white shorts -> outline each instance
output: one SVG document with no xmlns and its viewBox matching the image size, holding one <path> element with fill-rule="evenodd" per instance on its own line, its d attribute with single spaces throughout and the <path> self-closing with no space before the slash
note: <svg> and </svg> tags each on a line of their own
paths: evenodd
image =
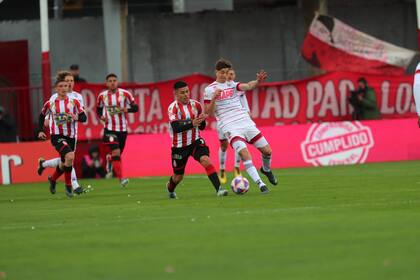
<svg viewBox="0 0 420 280">
<path fill-rule="evenodd" d="M 218 138 L 220 141 L 227 140 L 228 140 L 228 139 L 222 130 L 219 126 L 217 126 Z"/>
<path fill-rule="evenodd" d="M 250 144 L 254 144 L 255 142 L 259 140 L 263 137 L 259 129 L 254 125 L 243 128 L 233 128 L 227 129 L 225 135 L 227 135 L 229 141 L 231 145 L 233 141 L 240 140 Z"/>
</svg>

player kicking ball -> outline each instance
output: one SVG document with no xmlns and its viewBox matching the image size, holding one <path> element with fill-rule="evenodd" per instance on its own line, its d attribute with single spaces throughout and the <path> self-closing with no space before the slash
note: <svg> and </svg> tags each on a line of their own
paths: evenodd
<svg viewBox="0 0 420 280">
<path fill-rule="evenodd" d="M 56 181 L 64 172 L 65 180 L 65 192 L 68 197 L 72 197 L 71 173 L 73 166 L 75 142 L 76 142 L 76 121 L 85 122 L 87 117 L 80 103 L 77 99 L 69 97 L 67 95 L 69 84 L 63 79 L 57 79 L 55 83 L 55 87 L 57 93 L 56 97 L 49 100 L 45 103 L 39 117 L 39 129 L 38 138 L 42 140 L 46 140 L 46 135 L 44 132 L 44 123 L 46 115 L 50 113 L 49 122 L 49 126 L 52 144 L 61 157 L 61 163 L 57 166 L 53 175 L 48 177 L 50 184 L 50 192 L 55 195 L 56 191 Z"/>
<path fill-rule="evenodd" d="M 205 88 L 204 98 L 205 106 L 205 111 L 210 115 L 214 114 L 221 129 L 225 134 L 234 150 L 240 155 L 247 173 L 258 186 L 262 193 L 268 193 L 269 190 L 260 177 L 257 170 L 253 164 L 251 155 L 247 147 L 247 143 L 253 145 L 261 152 L 262 156 L 263 165 L 260 170 L 268 179 L 272 185 L 277 185 L 278 182 L 271 170 L 271 162 L 272 150 L 268 143 L 256 126 L 246 109 L 243 108 L 240 100 L 240 96 L 244 91 L 253 90 L 262 82 L 267 78 L 267 73 L 262 70 L 256 74 L 256 79 L 247 83 L 240 83 L 233 81 L 227 81 L 227 75 L 232 66 L 230 62 L 226 60 L 220 59 L 215 66 L 216 81 Z"/>
<path fill-rule="evenodd" d="M 64 79 L 69 85 L 67 96 L 70 98 L 77 99 L 84 109 L 84 104 L 83 99 L 81 94 L 73 90 L 74 84 L 74 77 L 70 72 L 66 71 L 61 71 L 57 73 L 56 78 L 58 80 Z M 38 162 L 38 166 L 37 173 L 41 176 L 43 172 L 46 168 L 56 168 L 61 163 L 61 157 L 46 160 L 43 158 L 39 158 Z M 79 195 L 85 192 L 83 187 L 79 185 L 74 167 L 73 166 L 71 173 L 71 181 L 73 192 Z M 57 93 L 55 93 L 51 96 L 50 100 L 56 100 L 57 96 Z M 76 121 L 75 125 L 76 131 L 76 135 L 75 139 L 77 139 L 77 128 L 78 126 Z M 48 124 L 49 115 L 46 117 L 46 121 Z M 76 142 L 74 148 L 76 150 Z"/>
<path fill-rule="evenodd" d="M 217 196 L 226 196 L 229 192 L 222 188 L 216 171 L 209 158 L 209 149 L 205 142 L 200 136 L 200 130 L 204 129 L 206 125 L 205 119 L 207 115 L 203 113 L 201 104 L 197 101 L 189 98 L 190 93 L 188 85 L 183 81 L 179 81 L 174 84 L 175 101 L 170 104 L 168 111 L 170 124 L 169 128 L 172 141 L 172 162 L 173 174 L 168 181 L 166 186 L 169 194 L 169 198 L 174 199 L 178 198 L 175 192 L 176 187 L 182 180 L 184 176 L 186 164 L 191 156 L 203 166 L 208 176 L 216 191 Z"/>
<path fill-rule="evenodd" d="M 98 116 L 105 126 L 104 131 L 103 142 L 110 148 L 111 152 L 112 168 L 114 173 L 119 180 L 122 187 L 125 187 L 129 181 L 127 178 L 122 178 L 121 167 L 121 156 L 124 150 L 127 137 L 127 113 L 134 113 L 138 111 L 138 105 L 136 104 L 132 95 L 129 91 L 119 88 L 118 87 L 118 82 L 117 75 L 111 73 L 106 76 L 106 83 L 108 90 L 101 92 L 98 97 L 97 104 L 97 112 Z"/>
<path fill-rule="evenodd" d="M 223 184 L 227 182 L 227 178 L 225 170 L 226 156 L 226 152 L 229 145 L 228 139 L 220 127 L 217 121 L 217 129 L 219 140 L 220 145 L 219 150 L 219 155 L 220 177 L 219 175 L 220 180 Z M 235 154 L 234 169 L 234 177 L 241 176 L 240 166 L 241 158 L 238 152 L 235 151 L 234 156 Z M 250 111 L 248 103 L 245 92 L 241 92 L 239 95 L 242 106 L 250 115 Z M 234 69 L 230 69 L 227 74 L 227 82 L 235 81 L 236 75 Z"/>
</svg>

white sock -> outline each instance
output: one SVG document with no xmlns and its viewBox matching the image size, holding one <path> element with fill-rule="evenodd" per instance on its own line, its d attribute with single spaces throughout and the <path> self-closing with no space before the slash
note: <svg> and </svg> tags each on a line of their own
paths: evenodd
<svg viewBox="0 0 420 280">
<path fill-rule="evenodd" d="M 227 151 L 222 151 L 221 147 L 220 149 L 219 147 L 219 156 L 220 168 L 221 170 L 225 170 L 226 152 Z"/>
<path fill-rule="evenodd" d="M 60 164 L 61 160 L 60 158 L 52 158 L 54 159 L 46 160 L 42 163 L 42 165 L 44 168 L 48 168 L 49 167 L 54 168 L 58 166 Z"/>
<path fill-rule="evenodd" d="M 241 158 L 238 152 L 235 152 L 235 160 L 234 167 L 239 168 L 240 166 Z"/>
<path fill-rule="evenodd" d="M 71 173 L 71 181 L 73 190 L 79 187 L 79 185 L 77 179 L 76 173 L 74 168 L 73 166 Z"/>
<path fill-rule="evenodd" d="M 243 162 L 244 164 L 244 166 L 247 172 L 252 179 L 258 186 L 260 188 L 263 186 L 265 186 L 264 182 L 262 181 L 257 170 L 253 164 L 251 160 L 248 160 Z"/>
<path fill-rule="evenodd" d="M 271 155 L 265 156 L 267 155 L 262 154 L 262 158 L 263 166 L 262 165 L 263 170 L 267 172 L 271 170 Z"/>
</svg>

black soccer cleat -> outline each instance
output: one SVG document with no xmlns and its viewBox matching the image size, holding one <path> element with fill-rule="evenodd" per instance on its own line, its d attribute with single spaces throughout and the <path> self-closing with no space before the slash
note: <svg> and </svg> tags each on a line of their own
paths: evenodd
<svg viewBox="0 0 420 280">
<path fill-rule="evenodd" d="M 81 186 L 78 187 L 72 191 L 76 194 L 79 195 L 80 195 L 86 192 L 86 190 Z"/>
<path fill-rule="evenodd" d="M 72 198 L 73 196 L 72 187 L 71 185 L 67 186 L 66 184 L 65 189 L 65 194 L 68 196 L 66 197 Z"/>
<path fill-rule="evenodd" d="M 277 185 L 278 183 L 278 181 L 274 174 L 273 174 L 271 170 L 267 172 L 268 171 L 264 171 L 264 170 L 261 166 L 260 171 L 260 172 L 266 176 L 272 185 Z"/>
<path fill-rule="evenodd" d="M 269 191 L 268 187 L 264 185 L 263 184 L 260 188 L 261 193 L 263 194 L 267 194 Z"/>
<path fill-rule="evenodd" d="M 37 171 L 38 175 L 42 175 L 42 174 L 45 169 L 46 168 L 42 166 L 43 162 L 45 162 L 45 159 L 41 158 L 39 158 L 38 161 L 38 167 Z"/>
<path fill-rule="evenodd" d="M 52 177 L 50 176 L 48 176 L 49 185 L 49 189 L 51 194 L 55 194 L 56 192 L 56 182 L 52 180 Z"/>
</svg>

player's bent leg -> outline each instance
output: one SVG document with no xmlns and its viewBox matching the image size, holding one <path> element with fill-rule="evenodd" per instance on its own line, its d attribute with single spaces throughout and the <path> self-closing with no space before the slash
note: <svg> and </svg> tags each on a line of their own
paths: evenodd
<svg viewBox="0 0 420 280">
<path fill-rule="evenodd" d="M 112 167 L 116 177 L 120 180 L 120 183 L 122 187 L 125 187 L 129 182 L 130 181 L 126 178 L 122 178 L 121 163 L 121 150 L 118 148 L 114 148 L 111 153 Z"/>
<path fill-rule="evenodd" d="M 73 168 L 73 164 L 74 158 L 75 155 L 73 151 L 69 151 L 71 152 L 66 153 L 64 157 L 65 160 L 63 169 L 65 178 L 65 190 L 66 194 L 68 197 L 72 197 L 73 195 L 73 191 L 71 179 L 71 173 Z"/>
<path fill-rule="evenodd" d="M 225 196 L 229 193 L 221 187 L 221 181 L 220 181 L 218 176 L 216 170 L 212 164 L 208 155 L 204 155 L 199 158 L 200 165 L 201 164 L 205 169 L 208 177 L 212 184 L 215 189 L 218 196 Z"/>
<path fill-rule="evenodd" d="M 261 168 L 260 167 L 260 172 L 264 174 L 267 177 L 271 184 L 276 185 L 278 184 L 278 181 L 274 174 L 272 173 L 271 168 L 272 149 L 271 148 L 267 142 L 264 137 L 263 137 L 255 143 L 255 145 L 262 155 L 262 160 L 263 164 Z"/>
<path fill-rule="evenodd" d="M 235 177 L 240 176 L 241 176 L 240 167 L 241 158 L 238 152 L 235 151 L 234 154 L 235 154 L 234 171 L 234 175 Z"/>
<path fill-rule="evenodd" d="M 174 175 L 170 177 L 169 181 L 167 182 L 166 186 L 168 193 L 168 197 L 171 199 L 176 199 L 177 197 L 175 190 L 176 186 L 181 182 L 183 178 L 183 174 L 174 174 Z"/>
</svg>

